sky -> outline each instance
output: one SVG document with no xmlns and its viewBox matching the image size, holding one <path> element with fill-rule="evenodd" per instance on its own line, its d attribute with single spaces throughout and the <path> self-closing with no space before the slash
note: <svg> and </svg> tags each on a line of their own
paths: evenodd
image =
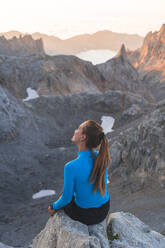
<svg viewBox="0 0 165 248">
<path fill-rule="evenodd" d="M 165 0 L 0 0 L 0 33 L 12 30 L 16 30 L 25 33 L 39 32 L 57 36 L 63 39 L 70 37 L 77 34 L 88 33 L 93 33 L 100 30 L 109 30 L 120 33 L 138 34 L 144 36 L 150 31 L 155 31 L 159 30 L 162 24 L 165 23 Z"/>
</svg>

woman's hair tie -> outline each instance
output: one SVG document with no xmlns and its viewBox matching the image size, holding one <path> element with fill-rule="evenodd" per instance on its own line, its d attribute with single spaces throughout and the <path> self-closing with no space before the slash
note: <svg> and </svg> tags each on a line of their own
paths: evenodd
<svg viewBox="0 0 165 248">
<path fill-rule="evenodd" d="M 101 132 L 99 136 L 100 139 L 102 140 L 104 137 L 105 136 L 104 132 Z"/>
</svg>

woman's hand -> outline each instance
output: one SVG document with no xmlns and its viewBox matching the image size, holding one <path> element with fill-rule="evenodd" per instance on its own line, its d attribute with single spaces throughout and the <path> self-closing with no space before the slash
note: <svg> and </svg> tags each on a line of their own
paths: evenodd
<svg viewBox="0 0 165 248">
<path fill-rule="evenodd" d="M 52 209 L 50 205 L 48 208 L 48 211 L 51 217 L 52 216 L 58 211 L 53 209 Z"/>
</svg>

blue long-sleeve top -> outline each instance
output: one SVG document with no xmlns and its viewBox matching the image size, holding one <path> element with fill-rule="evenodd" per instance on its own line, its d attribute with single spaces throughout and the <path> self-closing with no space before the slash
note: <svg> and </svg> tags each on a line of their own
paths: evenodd
<svg viewBox="0 0 165 248">
<path fill-rule="evenodd" d="M 95 194 L 92 190 L 94 185 L 89 182 L 89 177 L 91 173 L 94 164 L 94 160 L 98 153 L 97 151 L 93 151 L 93 153 L 94 157 L 91 156 L 91 151 L 89 150 L 84 150 L 86 151 L 81 151 L 77 153 L 78 157 L 75 159 L 65 164 L 64 171 L 64 181 L 63 192 L 59 199 L 55 202 L 52 204 L 52 208 L 56 210 L 57 210 L 65 206 L 71 202 L 73 196 L 73 194 L 75 198 L 74 200 L 77 205 L 82 208 L 86 208 L 99 207 L 105 203 L 110 199 L 110 196 L 107 190 L 108 168 L 106 169 L 105 180 L 105 192 L 104 196 L 101 195 L 98 189 L 97 190 Z"/>
</svg>

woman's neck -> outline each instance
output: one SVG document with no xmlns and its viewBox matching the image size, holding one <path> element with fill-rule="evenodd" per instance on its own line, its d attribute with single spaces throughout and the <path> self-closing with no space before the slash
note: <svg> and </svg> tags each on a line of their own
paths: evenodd
<svg viewBox="0 0 165 248">
<path fill-rule="evenodd" d="M 86 145 L 82 144 L 78 144 L 78 152 L 88 150 L 90 150 Z"/>
</svg>

